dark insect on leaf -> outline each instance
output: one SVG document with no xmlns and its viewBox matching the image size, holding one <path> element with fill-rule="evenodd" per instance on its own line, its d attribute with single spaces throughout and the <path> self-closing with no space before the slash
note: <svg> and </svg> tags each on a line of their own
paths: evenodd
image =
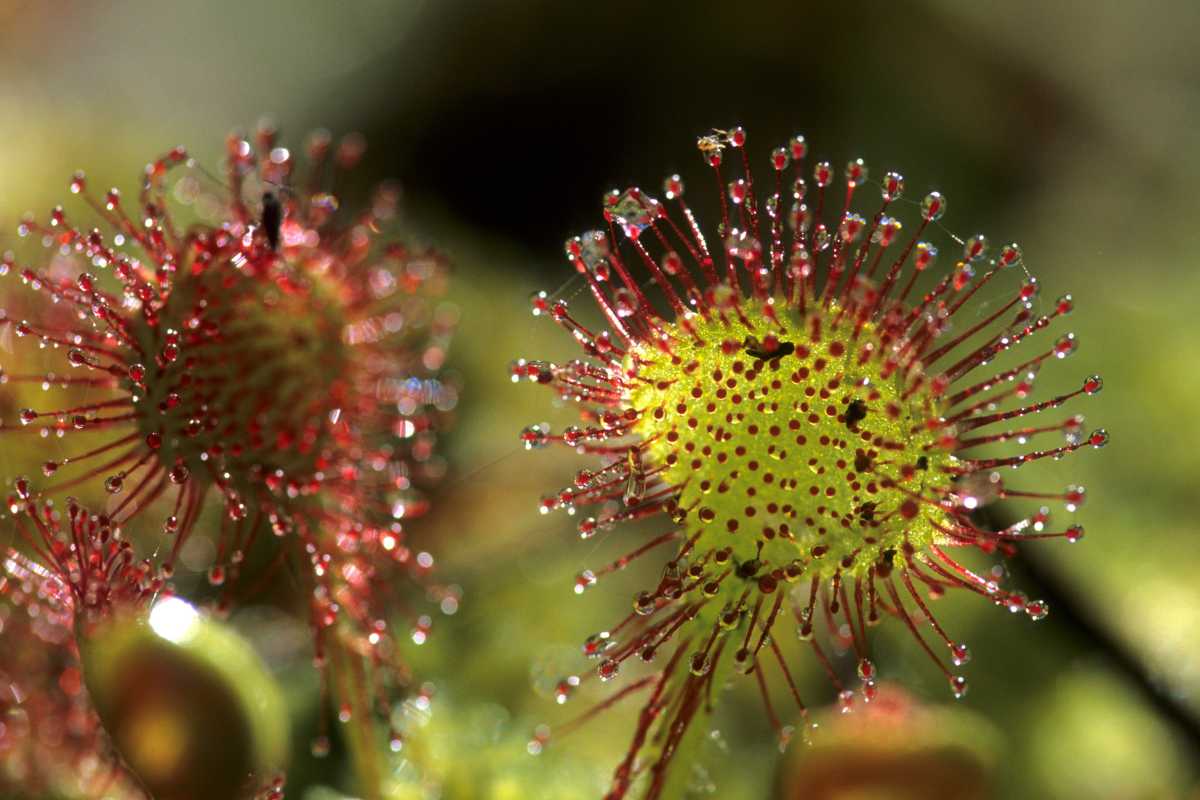
<svg viewBox="0 0 1200 800">
<path fill-rule="evenodd" d="M 868 413 L 868 408 L 866 403 L 860 399 L 856 399 L 849 404 L 845 413 L 845 422 L 848 427 L 852 428 L 865 419 Z"/>
<path fill-rule="evenodd" d="M 750 579 L 756 576 L 762 566 L 762 562 L 757 559 L 751 559 L 740 564 L 737 569 L 737 576 L 744 579 Z"/>
<path fill-rule="evenodd" d="M 764 345 L 753 339 L 747 338 L 745 345 L 745 352 L 756 360 L 766 360 L 783 357 L 791 354 L 795 351 L 795 347 L 794 343 L 788 342 L 779 342 L 773 349 L 769 349 Z"/>
<path fill-rule="evenodd" d="M 283 212 L 282 206 L 275 194 L 267 191 L 262 198 L 262 209 L 261 226 L 272 250 L 278 250 Z"/>
</svg>

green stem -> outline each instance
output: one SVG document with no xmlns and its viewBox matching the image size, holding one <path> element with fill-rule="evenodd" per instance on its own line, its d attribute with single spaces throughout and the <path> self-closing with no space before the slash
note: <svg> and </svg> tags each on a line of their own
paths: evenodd
<svg viewBox="0 0 1200 800">
<path fill-rule="evenodd" d="M 348 706 L 351 715 L 349 721 L 343 725 L 343 733 L 347 748 L 350 754 L 357 792 L 365 800 L 382 800 L 383 766 L 379 743 L 374 724 L 365 664 L 363 658 L 343 641 L 342 635 L 332 637 L 331 668 L 337 710 Z"/>
</svg>

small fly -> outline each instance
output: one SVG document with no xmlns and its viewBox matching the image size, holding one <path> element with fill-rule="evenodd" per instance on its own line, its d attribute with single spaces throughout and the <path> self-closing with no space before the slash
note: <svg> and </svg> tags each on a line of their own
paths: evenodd
<svg viewBox="0 0 1200 800">
<path fill-rule="evenodd" d="M 266 236 L 268 243 L 273 251 L 278 251 L 283 214 L 283 207 L 275 193 L 269 191 L 262 194 L 262 211 L 260 225 Z"/>
<path fill-rule="evenodd" d="M 743 342 L 743 347 L 746 353 L 756 360 L 767 360 L 784 357 L 795 352 L 795 345 L 790 342 L 777 342 L 772 350 L 753 337 L 747 336 Z"/>
</svg>

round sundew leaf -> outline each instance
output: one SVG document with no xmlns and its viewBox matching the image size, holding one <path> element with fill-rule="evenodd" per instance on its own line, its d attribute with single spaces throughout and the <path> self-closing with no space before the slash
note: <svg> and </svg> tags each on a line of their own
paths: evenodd
<svg viewBox="0 0 1200 800">
<path fill-rule="evenodd" d="M 722 150 L 742 148 L 745 132 L 715 129 L 697 144 L 721 186 L 719 224 L 705 226 L 687 203 L 665 205 L 636 188 L 606 195 L 604 214 L 615 227 L 603 256 L 587 253 L 582 236 L 567 242 L 566 256 L 586 282 L 608 329 L 569 311 L 566 301 L 537 294 L 532 312 L 550 317 L 580 343 L 586 359 L 564 363 L 515 361 L 511 377 L 549 386 L 561 400 L 580 403 L 580 423 L 558 430 L 538 424 L 521 433 L 527 449 L 561 445 L 594 459 L 568 486 L 542 496 L 538 510 L 580 514 L 579 533 L 585 540 L 622 522 L 646 521 L 649 538 L 607 563 L 577 572 L 576 594 L 609 580 L 637 559 L 659 557 L 662 577 L 633 594 L 633 612 L 607 629 L 621 638 L 580 681 L 615 681 L 635 657 L 658 662 L 657 673 L 627 682 L 596 710 L 640 691 L 643 705 L 627 756 L 615 772 L 609 797 L 618 800 L 639 792 L 648 800 L 680 795 L 664 775 L 697 715 L 694 687 L 723 662 L 760 683 L 765 714 L 786 743 L 790 730 L 772 706 L 765 670 L 787 685 L 804 722 L 808 709 L 792 676 L 793 637 L 810 644 L 845 709 L 876 699 L 878 668 L 871 658 L 869 629 L 891 616 L 907 628 L 959 700 L 968 694 L 968 678 L 954 671 L 970 661 L 970 649 L 940 625 L 931 602 L 961 588 L 1035 621 L 1047 617 L 1048 604 L 1007 586 L 1000 564 L 988 569 L 955 559 L 964 549 L 1009 558 L 1028 540 L 1082 538 L 1082 527 L 1050 522 L 1050 499 L 1073 511 L 1082 493 L 1009 478 L 1012 469 L 1107 444 L 1103 428 L 1084 434 L 1082 415 L 1036 417 L 1101 388 L 1094 376 L 1072 390 L 1034 400 L 1039 370 L 1075 352 L 1075 334 L 1038 335 L 1074 308 L 1068 295 L 1050 307 L 1036 303 L 1039 285 L 1010 245 L 991 257 L 985 237 L 949 237 L 962 258 L 938 275 L 923 275 L 935 261 L 945 197 L 927 194 L 919 218 L 898 204 L 899 176 L 885 174 L 882 209 L 859 194 L 869 173 L 861 160 L 847 165 L 842 211 L 825 193 L 837 178 L 831 161 L 800 165 L 805 147 L 792 145 L 794 207 L 786 230 L 780 216 L 785 175 L 778 176 L 775 192 L 755 200 L 749 158 L 722 160 Z M 982 508 L 1009 498 L 1037 510 L 996 529 L 975 517 Z M 861 691 L 845 686 L 839 662 L 854 648 Z"/>
<path fill-rule="evenodd" d="M 286 711 L 277 685 L 249 643 L 231 629 L 175 597 L 162 598 L 146 613 L 117 613 L 109 619 L 85 627 L 79 638 L 85 680 L 99 716 L 124 760 L 157 800 L 250 796 L 283 763 L 287 747 Z"/>
</svg>

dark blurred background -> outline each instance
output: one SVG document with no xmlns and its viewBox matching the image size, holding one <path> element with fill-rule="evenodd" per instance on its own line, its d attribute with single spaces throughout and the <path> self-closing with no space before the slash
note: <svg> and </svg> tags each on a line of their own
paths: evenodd
<svg viewBox="0 0 1200 800">
<path fill-rule="evenodd" d="M 1074 481 L 1088 486 L 1085 542 L 1039 547 L 1039 569 L 1073 609 L 1034 627 L 961 597 L 938 612 L 972 644 L 971 695 L 951 708 L 942 684 L 899 637 L 884 635 L 878 658 L 929 716 L 913 728 L 914 741 L 936 729 L 979 763 L 962 773 L 981 798 L 1157 798 L 1193 796 L 1200 769 L 1194 718 L 1200 711 L 1200 569 L 1196 500 L 1200 493 L 1200 320 L 1194 311 L 1200 296 L 1200 5 L 1184 1 L 829 4 L 794 2 L 326 2 L 49 4 L 0 2 L 0 251 L 12 245 L 17 217 L 61 201 L 71 171 L 84 166 L 97 183 L 133 189 L 142 163 L 179 142 L 208 165 L 217 165 L 224 134 L 270 114 L 296 145 L 310 127 L 363 131 L 371 143 L 362 183 L 395 176 L 405 187 L 406 228 L 454 257 L 457 281 L 450 295 L 464 313 L 452 363 L 464 381 L 459 426 L 449 440 L 453 471 L 423 532 L 445 575 L 465 588 L 462 611 L 441 621 L 418 659 L 441 693 L 428 723 L 430 759 L 445 774 L 444 797 L 596 797 L 625 742 L 630 713 L 610 714 L 535 761 L 523 749 L 533 724 L 567 717 L 544 694 L 545 678 L 575 668 L 578 642 L 622 613 L 638 581 L 619 579 L 581 599 L 569 596 L 573 574 L 608 554 L 578 542 L 570 519 L 537 515 L 536 498 L 564 484 L 581 464 L 569 455 L 517 452 L 516 432 L 528 422 L 568 419 L 542 392 L 508 383 L 505 367 L 514 356 L 564 358 L 574 355 L 568 337 L 528 315 L 527 294 L 568 280 L 562 240 L 597 223 L 601 192 L 679 172 L 707 190 L 693 138 L 713 127 L 746 126 L 757 159 L 797 131 L 835 165 L 861 155 L 874 170 L 901 169 L 914 195 L 932 186 L 949 196 L 948 228 L 1022 242 L 1026 263 L 1052 297 L 1071 291 L 1078 309 L 1069 323 L 1083 345 L 1062 373 L 1105 375 L 1106 392 L 1084 410 L 1114 436 L 1106 451 L 1038 468 L 1050 492 Z M 740 686 L 726 703 L 696 787 L 724 798 L 762 798 L 818 753 L 778 756 L 755 692 Z M 339 781 L 336 761 L 312 762 L 298 749 L 295 792 Z M 396 763 L 396 797 L 427 797 L 411 787 L 412 765 Z M 280 668 L 292 698 L 306 698 L 306 671 Z M 810 697 L 829 699 L 814 669 L 800 669 Z M 298 699 L 299 739 L 314 701 Z M 0 284 L 0 305 L 16 284 Z"/>
</svg>

